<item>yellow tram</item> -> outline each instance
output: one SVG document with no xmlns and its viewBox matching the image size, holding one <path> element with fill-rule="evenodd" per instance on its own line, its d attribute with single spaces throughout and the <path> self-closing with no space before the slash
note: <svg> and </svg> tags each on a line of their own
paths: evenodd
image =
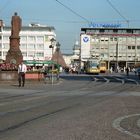
<svg viewBox="0 0 140 140">
<path fill-rule="evenodd" d="M 100 72 L 99 65 L 99 61 L 96 59 L 88 59 L 86 63 L 85 61 L 85 73 L 90 74 L 99 74 Z"/>
<path fill-rule="evenodd" d="M 107 65 L 105 61 L 100 61 L 99 65 L 100 73 L 105 73 L 107 69 Z"/>
</svg>

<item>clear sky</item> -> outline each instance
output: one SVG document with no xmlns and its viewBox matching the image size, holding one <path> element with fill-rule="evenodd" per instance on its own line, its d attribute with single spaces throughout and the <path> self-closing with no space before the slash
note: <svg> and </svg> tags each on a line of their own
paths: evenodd
<svg viewBox="0 0 140 140">
<path fill-rule="evenodd" d="M 62 53 L 72 53 L 72 51 L 74 44 L 76 40 L 79 40 L 80 34 L 80 29 L 83 27 L 88 27 L 88 21 L 94 22 L 97 23 L 121 23 L 123 28 L 124 27 L 128 27 L 128 24 L 126 24 L 127 19 L 129 22 L 129 27 L 136 27 L 140 28 L 140 0 L 0 0 L 0 19 L 2 19 L 6 25 L 10 25 L 11 23 L 11 16 L 15 13 L 13 12 L 17 12 L 18 14 L 22 19 L 22 23 L 23 25 L 27 25 L 33 22 L 43 24 L 43 25 L 54 26 L 56 30 L 57 40 L 58 41 L 59 41 L 61 45 L 61 49 Z"/>
</svg>

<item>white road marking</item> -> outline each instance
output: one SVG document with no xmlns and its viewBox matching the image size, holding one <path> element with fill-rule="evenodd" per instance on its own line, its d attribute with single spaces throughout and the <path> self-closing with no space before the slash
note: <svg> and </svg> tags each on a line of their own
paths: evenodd
<svg viewBox="0 0 140 140">
<path fill-rule="evenodd" d="M 133 115 L 129 115 L 118 118 L 115 120 L 114 121 L 112 125 L 113 127 L 123 133 L 127 134 L 136 138 L 140 139 L 140 135 L 138 135 L 126 130 L 120 126 L 121 121 L 127 118 L 131 117 L 140 116 L 140 114 L 131 114 Z M 138 123 L 135 125 L 138 125 L 139 127 L 140 123 L 139 125 L 140 121 L 139 123 L 140 119 L 139 121 L 138 119 Z"/>
<path fill-rule="evenodd" d="M 140 118 L 137 122 L 137 126 L 140 127 Z"/>
</svg>

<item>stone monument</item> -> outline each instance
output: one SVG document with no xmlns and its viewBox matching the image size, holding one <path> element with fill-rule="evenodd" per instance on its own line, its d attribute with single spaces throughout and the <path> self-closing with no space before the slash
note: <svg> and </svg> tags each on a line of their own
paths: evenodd
<svg viewBox="0 0 140 140">
<path fill-rule="evenodd" d="M 11 35 L 9 39 L 10 39 L 10 47 L 7 53 L 6 58 L 6 63 L 14 64 L 18 65 L 23 59 L 23 58 L 19 45 L 20 47 L 20 38 L 19 34 L 21 29 L 22 24 L 22 20 L 21 19 L 17 14 L 16 11 L 12 17 L 11 24 Z"/>
</svg>

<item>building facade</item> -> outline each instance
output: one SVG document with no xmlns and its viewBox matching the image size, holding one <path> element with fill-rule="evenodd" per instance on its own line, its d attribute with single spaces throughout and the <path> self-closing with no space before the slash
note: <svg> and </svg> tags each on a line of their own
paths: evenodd
<svg viewBox="0 0 140 140">
<path fill-rule="evenodd" d="M 32 24 L 28 26 L 23 26 L 20 32 L 20 49 L 22 53 L 23 57 L 23 60 L 50 60 L 52 56 L 52 52 L 53 52 L 51 48 L 48 47 L 51 45 L 51 41 L 50 41 L 53 37 L 54 39 L 56 38 L 55 29 L 54 27 L 42 26 L 37 24 Z M 11 34 L 11 27 L 3 26 L 1 26 L 0 29 L 0 59 L 5 60 L 6 58 L 7 53 L 9 49 L 10 45 L 9 40 L 10 42 L 9 38 Z M 54 48 L 53 50 L 55 50 L 55 45 Z"/>
<path fill-rule="evenodd" d="M 110 67 L 114 67 L 118 66 L 123 68 L 124 67 L 132 67 L 140 61 L 140 29 L 132 28 L 109 28 L 103 27 L 105 28 L 81 28 L 81 33 L 80 37 L 81 45 L 81 61 L 83 62 L 90 58 L 95 58 L 99 60 L 103 60 L 107 62 L 108 70 Z"/>
</svg>

